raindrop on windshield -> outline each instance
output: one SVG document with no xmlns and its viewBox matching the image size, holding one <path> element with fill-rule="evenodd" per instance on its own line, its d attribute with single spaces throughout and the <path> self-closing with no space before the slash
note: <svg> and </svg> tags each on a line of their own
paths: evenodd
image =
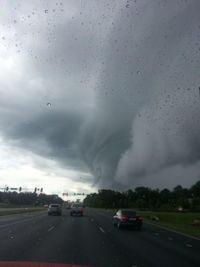
<svg viewBox="0 0 200 267">
<path fill-rule="evenodd" d="M 48 10 L 43 11 L 47 14 L 48 12 Z"/>
<path fill-rule="evenodd" d="M 51 107 L 51 103 L 49 101 L 46 105 L 49 107 Z"/>
</svg>

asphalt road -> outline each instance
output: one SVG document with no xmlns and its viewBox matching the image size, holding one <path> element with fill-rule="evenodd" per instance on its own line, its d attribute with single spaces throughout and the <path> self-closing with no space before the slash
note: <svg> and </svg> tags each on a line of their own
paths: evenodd
<svg viewBox="0 0 200 267">
<path fill-rule="evenodd" d="M 112 226 L 112 220 L 110 215 L 93 209 L 86 209 L 83 217 L 70 217 L 69 211 L 65 210 L 62 216 L 47 216 L 46 211 L 18 215 L 0 216 L 0 261 L 18 261 L 51 262 L 109 267 L 116 266 L 128 267 L 138 266 L 153 267 L 178 266 L 183 267 L 200 266 L 200 241 L 150 225 L 145 225 L 141 231 L 124 229 L 120 230 Z"/>
<path fill-rule="evenodd" d="M 28 208 L 29 207 L 26 207 L 22 208 L 0 208 L 0 212 L 3 211 L 12 211 L 23 210 L 34 209 L 34 207 Z"/>
</svg>

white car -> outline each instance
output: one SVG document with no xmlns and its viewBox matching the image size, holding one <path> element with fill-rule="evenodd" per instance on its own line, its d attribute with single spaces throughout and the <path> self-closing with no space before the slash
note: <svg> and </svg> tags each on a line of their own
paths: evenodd
<svg viewBox="0 0 200 267">
<path fill-rule="evenodd" d="M 72 204 L 71 208 L 70 213 L 71 216 L 76 215 L 84 216 L 83 215 L 83 208 L 80 204 L 74 203 L 76 204 Z"/>
<path fill-rule="evenodd" d="M 60 215 L 61 217 L 62 213 L 62 209 L 60 204 L 50 204 L 48 208 L 48 215 L 54 215 L 52 214 Z"/>
</svg>

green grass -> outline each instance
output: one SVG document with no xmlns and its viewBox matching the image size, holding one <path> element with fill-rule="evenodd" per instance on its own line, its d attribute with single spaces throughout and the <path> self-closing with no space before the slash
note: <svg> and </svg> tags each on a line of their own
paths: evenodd
<svg viewBox="0 0 200 267">
<path fill-rule="evenodd" d="M 177 212 L 164 212 L 144 211 L 137 211 L 139 215 L 143 217 L 144 222 L 150 223 L 161 226 L 181 232 L 187 234 L 200 238 L 200 226 L 193 226 L 192 223 L 195 220 L 200 220 L 200 213 L 196 212 L 179 213 Z M 100 209 L 113 214 L 116 212 L 116 209 Z M 157 216 L 159 219 L 159 221 L 154 221 L 150 219 L 150 216 Z"/>
<path fill-rule="evenodd" d="M 10 210 L 0 211 L 0 216 L 9 215 L 16 214 L 27 213 L 41 211 L 45 209 L 43 208 L 26 208 L 28 209 L 16 210 Z"/>
</svg>

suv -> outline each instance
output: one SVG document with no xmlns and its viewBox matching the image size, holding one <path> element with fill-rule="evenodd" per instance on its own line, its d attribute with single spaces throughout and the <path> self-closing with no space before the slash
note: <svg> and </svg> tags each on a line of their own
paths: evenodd
<svg viewBox="0 0 200 267">
<path fill-rule="evenodd" d="M 70 214 L 71 216 L 75 215 L 73 214 L 83 216 L 83 209 L 81 205 L 79 204 L 72 204 Z"/>
<path fill-rule="evenodd" d="M 51 215 L 56 214 L 61 216 L 62 215 L 62 211 L 61 206 L 60 204 L 50 204 L 48 208 L 48 215 Z"/>
</svg>

